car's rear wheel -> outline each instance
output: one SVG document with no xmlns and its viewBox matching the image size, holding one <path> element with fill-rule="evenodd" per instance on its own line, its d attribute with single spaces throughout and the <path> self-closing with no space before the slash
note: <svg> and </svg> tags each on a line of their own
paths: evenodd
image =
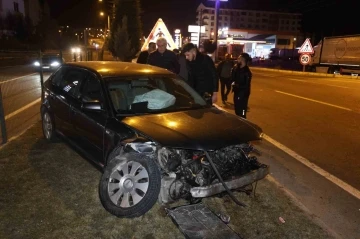
<svg viewBox="0 0 360 239">
<path fill-rule="evenodd" d="M 112 214 L 118 217 L 125 217 L 129 218 L 138 217 L 144 214 L 151 209 L 156 202 L 159 194 L 161 181 L 159 169 L 153 160 L 145 155 L 134 153 L 128 153 L 121 156 L 114 157 L 106 167 L 100 181 L 99 188 L 99 194 L 103 207 Z"/>
<path fill-rule="evenodd" d="M 56 137 L 55 132 L 55 126 L 52 115 L 46 110 L 43 110 L 42 115 L 42 126 L 43 134 L 45 138 L 46 139 L 50 141 L 54 141 Z"/>
</svg>

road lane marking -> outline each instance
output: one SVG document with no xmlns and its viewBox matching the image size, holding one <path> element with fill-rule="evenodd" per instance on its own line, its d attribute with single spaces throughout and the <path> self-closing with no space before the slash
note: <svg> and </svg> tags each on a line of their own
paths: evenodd
<svg viewBox="0 0 360 239">
<path fill-rule="evenodd" d="M 319 78 L 307 78 L 306 80 L 291 78 L 286 78 L 288 77 L 287 75 L 283 75 L 279 78 L 280 77 L 273 75 L 262 75 L 260 76 L 256 74 L 254 74 L 254 77 L 259 77 L 264 76 L 270 78 L 274 78 L 278 77 L 277 79 L 284 80 L 289 80 L 294 81 L 305 82 L 315 84 L 328 86 L 341 88 L 348 89 L 354 89 L 351 87 L 341 86 L 325 84 L 319 83 L 313 81 L 319 81 L 324 80 L 340 82 L 358 83 L 360 83 L 360 82 L 344 81 L 340 80 L 336 80 Z"/>
<path fill-rule="evenodd" d="M 314 102 L 325 105 L 341 109 L 352 112 L 353 110 L 348 108 L 332 104 L 321 101 L 316 100 L 300 96 L 284 92 L 275 90 L 275 92 L 286 95 L 302 99 L 307 100 L 313 102 Z"/>
<path fill-rule="evenodd" d="M 338 82 L 349 83 L 353 83 L 360 84 L 360 81 L 358 80 L 352 79 L 350 78 L 345 80 L 335 79 L 319 79 L 322 80 L 333 81 Z M 316 77 L 315 79 L 317 79 Z"/>
<path fill-rule="evenodd" d="M 0 146 L 0 150 L 1 150 L 10 142 L 20 137 L 21 136 L 27 131 L 31 128 L 35 126 L 36 125 L 38 121 L 32 124 L 28 127 L 16 135 L 8 139 L 6 144 L 4 144 Z"/>
<path fill-rule="evenodd" d="M 13 112 L 5 116 L 5 120 L 7 120 L 16 115 L 27 109 L 40 102 L 41 102 L 41 98 L 38 99 L 28 104 Z"/>
<path fill-rule="evenodd" d="M 273 139 L 269 136 L 265 134 L 263 134 L 263 139 L 264 139 L 290 156 L 301 163 L 328 180 L 344 190 L 358 199 L 360 199 L 360 191 L 333 175 L 311 162 L 307 159 L 298 154 L 294 151 L 277 141 Z M 215 104 L 214 105 L 219 109 L 227 112 L 230 113 L 224 108 Z"/>
<path fill-rule="evenodd" d="M 335 77 L 314 76 L 313 76 L 311 75 L 304 75 L 299 77 L 305 78 L 308 80 L 321 80 L 337 82 L 350 83 L 360 84 L 360 80 L 355 79 L 351 78 L 340 79 Z M 255 72 L 254 75 L 254 77 L 258 77 L 262 76 L 272 78 L 276 78 L 283 79 L 290 76 L 295 76 L 291 74 L 286 74 L 268 75 L 263 73 Z"/>
<path fill-rule="evenodd" d="M 1 81 L 0 84 L 2 84 L 16 80 L 26 77 L 31 76 L 39 73 L 32 73 L 30 74 L 18 77 L 4 81 Z"/>
<path fill-rule="evenodd" d="M 9 68 L 16 67 L 25 66 L 27 65 L 14 65 L 10 66 L 4 66 L 0 67 L 0 69 Z"/>
<path fill-rule="evenodd" d="M 316 82 L 314 82 L 307 80 L 294 79 L 288 78 L 287 79 L 285 78 L 287 80 L 296 81 L 309 83 L 321 85 L 335 87 L 347 89 L 354 89 L 350 87 L 341 86 L 333 85 L 324 84 Z"/>
<path fill-rule="evenodd" d="M 267 135 L 264 134 L 263 138 L 295 159 L 306 166 L 314 171 L 327 179 L 336 185 L 352 195 L 358 199 L 360 199 L 360 191 L 345 182 L 324 170 L 315 164 L 311 162 L 307 159 L 303 157 L 287 147 L 273 139 Z"/>
</svg>

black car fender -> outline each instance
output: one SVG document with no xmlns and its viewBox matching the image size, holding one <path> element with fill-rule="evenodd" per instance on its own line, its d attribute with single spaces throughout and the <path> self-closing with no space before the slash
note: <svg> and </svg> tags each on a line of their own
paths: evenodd
<svg viewBox="0 0 360 239">
<path fill-rule="evenodd" d="M 135 132 L 134 131 L 132 135 L 128 135 L 128 137 L 120 137 L 120 135 L 116 134 L 112 136 L 113 138 L 109 141 L 115 143 L 111 145 L 109 143 L 107 148 L 106 146 L 105 158 L 108 160 L 106 160 L 106 164 L 108 164 L 115 156 L 120 155 L 127 152 L 134 152 L 142 154 L 151 155 L 156 151 L 156 144 L 152 141 L 146 138 L 139 135 Z M 112 137 L 109 135 L 105 136 L 108 137 Z"/>
<path fill-rule="evenodd" d="M 40 107 L 40 111 L 41 115 L 43 114 L 46 109 L 52 116 L 53 114 L 53 112 L 50 106 L 49 101 L 45 98 Z"/>
</svg>

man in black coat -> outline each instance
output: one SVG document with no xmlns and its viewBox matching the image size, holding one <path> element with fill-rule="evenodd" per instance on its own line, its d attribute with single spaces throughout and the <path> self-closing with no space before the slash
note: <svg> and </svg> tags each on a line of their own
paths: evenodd
<svg viewBox="0 0 360 239">
<path fill-rule="evenodd" d="M 156 43 L 157 45 L 157 50 L 151 53 L 148 58 L 147 64 L 164 68 L 174 73 L 179 74 L 180 70 L 180 66 L 176 55 L 173 51 L 167 50 L 167 41 L 165 38 L 159 37 L 161 38 L 158 38 Z"/>
<path fill-rule="evenodd" d="M 247 64 L 251 61 L 251 57 L 246 53 L 242 53 L 238 58 L 237 63 L 233 68 L 232 72 L 231 81 L 233 82 L 234 102 L 234 106 L 236 115 L 246 118 L 249 96 L 250 96 L 251 88 L 252 73 Z"/>
<path fill-rule="evenodd" d="M 148 50 L 142 51 L 139 55 L 138 60 L 137 58 L 137 63 L 142 64 L 147 64 L 147 62 L 149 54 L 156 50 L 156 43 L 154 42 L 150 42 L 148 45 Z"/>
<path fill-rule="evenodd" d="M 183 52 L 185 55 L 189 65 L 189 83 L 201 96 L 205 97 L 206 95 L 210 95 L 213 103 L 217 103 L 217 95 L 218 91 L 219 81 L 218 75 L 213 60 L 209 56 L 198 51 L 195 45 L 191 43 L 187 43 L 183 48 Z"/>
</svg>

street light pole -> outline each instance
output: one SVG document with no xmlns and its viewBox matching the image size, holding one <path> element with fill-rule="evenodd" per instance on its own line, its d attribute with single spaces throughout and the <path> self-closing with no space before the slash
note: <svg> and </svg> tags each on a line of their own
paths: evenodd
<svg viewBox="0 0 360 239">
<path fill-rule="evenodd" d="M 201 38 L 201 34 L 202 20 L 202 9 L 200 9 L 199 12 L 199 33 L 198 44 L 198 48 L 200 48 Z"/>
<path fill-rule="evenodd" d="M 215 5 L 215 28 L 214 37 L 214 41 L 216 45 L 217 47 L 218 45 L 218 40 L 219 18 L 220 2 L 220 0 L 216 0 Z M 217 60 L 218 56 L 218 50 L 216 47 L 215 56 L 215 60 Z"/>
<path fill-rule="evenodd" d="M 59 30 L 59 38 L 60 36 L 59 45 L 59 53 L 61 60 L 63 55 L 62 50 L 62 30 Z"/>
<path fill-rule="evenodd" d="M 106 14 L 107 16 L 107 25 L 105 22 L 105 38 L 107 33 L 107 28 L 110 32 L 110 15 L 108 14 Z M 100 16 L 103 17 L 105 16 L 105 14 L 104 12 L 100 12 Z"/>
</svg>

